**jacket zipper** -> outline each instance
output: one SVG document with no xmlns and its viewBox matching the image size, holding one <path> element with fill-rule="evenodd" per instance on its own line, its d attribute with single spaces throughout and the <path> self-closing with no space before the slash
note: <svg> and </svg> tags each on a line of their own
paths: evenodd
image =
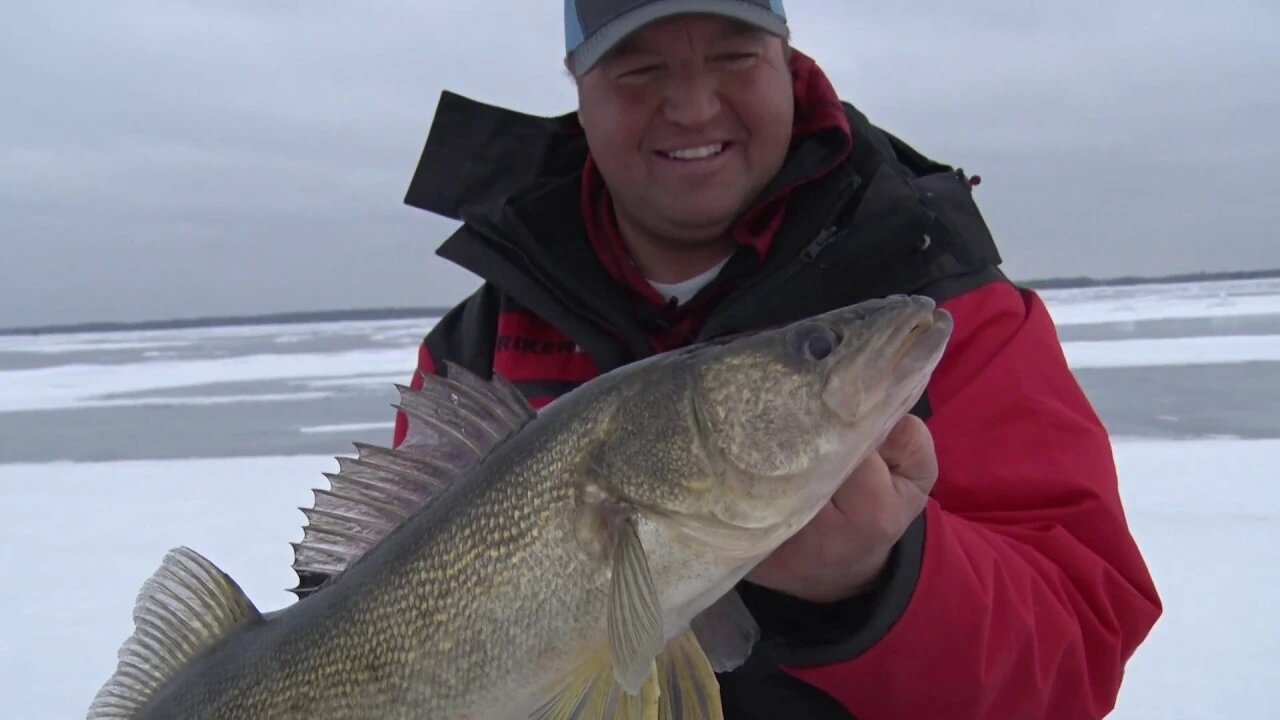
<svg viewBox="0 0 1280 720">
<path fill-rule="evenodd" d="M 836 226 L 832 225 L 824 228 L 806 248 L 800 253 L 800 260 L 806 263 L 811 263 L 815 261 L 820 253 L 828 246 L 834 242 L 841 233 Z"/>
<path fill-rule="evenodd" d="M 821 252 L 835 241 L 843 232 L 833 221 L 845 209 L 845 205 L 862 183 L 856 176 L 843 187 L 829 205 L 832 209 L 819 232 L 801 252 L 797 258 L 775 269 L 766 275 L 755 278 L 737 288 L 718 306 L 713 310 L 698 334 L 699 339 L 705 339 L 707 329 L 713 327 L 718 318 L 729 315 L 736 305 L 740 304 L 744 298 L 754 295 L 754 291 L 767 284 L 784 281 L 799 271 L 800 267 L 816 261 Z"/>
</svg>

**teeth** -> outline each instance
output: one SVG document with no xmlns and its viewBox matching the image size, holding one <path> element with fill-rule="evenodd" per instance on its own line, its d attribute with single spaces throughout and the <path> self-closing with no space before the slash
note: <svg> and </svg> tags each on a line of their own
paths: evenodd
<svg viewBox="0 0 1280 720">
<path fill-rule="evenodd" d="M 718 143 L 692 148 L 682 149 L 666 153 L 670 158 L 681 160 L 690 160 L 703 159 L 720 153 L 724 147 L 724 143 Z"/>
</svg>

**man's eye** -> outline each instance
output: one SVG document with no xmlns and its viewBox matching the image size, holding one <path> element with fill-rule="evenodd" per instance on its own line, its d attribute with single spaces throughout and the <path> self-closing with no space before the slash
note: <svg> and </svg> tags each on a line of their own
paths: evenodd
<svg viewBox="0 0 1280 720">
<path fill-rule="evenodd" d="M 752 52 L 729 52 L 717 55 L 714 59 L 721 64 L 732 66 L 741 66 L 749 64 L 758 57 L 758 53 Z"/>
<path fill-rule="evenodd" d="M 621 79 L 629 79 L 633 80 L 645 78 L 654 74 L 660 69 L 660 65 L 650 64 L 626 69 L 619 73 L 618 77 Z"/>
</svg>

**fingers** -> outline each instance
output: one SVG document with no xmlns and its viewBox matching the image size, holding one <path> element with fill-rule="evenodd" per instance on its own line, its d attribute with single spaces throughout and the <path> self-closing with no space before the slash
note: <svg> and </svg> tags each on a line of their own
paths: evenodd
<svg viewBox="0 0 1280 720">
<path fill-rule="evenodd" d="M 889 470 L 881 456 L 873 452 L 866 458 L 834 492 L 828 505 L 847 523 L 854 518 L 879 515 L 882 511 L 881 507 L 888 498 L 889 493 L 885 492 L 891 486 L 891 478 Z"/>
<path fill-rule="evenodd" d="M 932 436 L 924 422 L 914 415 L 907 415 L 894 426 L 879 449 L 879 453 L 891 474 L 909 482 L 926 495 L 930 492 L 937 478 L 938 472 L 938 465 Z"/>
<path fill-rule="evenodd" d="M 860 592 L 879 576 L 894 545 L 926 503 L 938 472 L 932 437 L 924 423 L 912 415 L 896 423 L 877 452 L 872 452 L 838 487 L 827 505 L 802 529 L 785 542 L 747 576 L 752 582 L 817 602 L 826 602 Z"/>
<path fill-rule="evenodd" d="M 909 519 L 915 516 L 926 501 L 937 478 L 938 468 L 931 433 L 919 418 L 908 415 L 895 424 L 878 450 L 870 454 L 850 475 L 832 496 L 831 505 L 848 521 L 866 526 L 875 535 L 879 526 L 893 532 L 900 532 L 903 518 Z"/>
</svg>

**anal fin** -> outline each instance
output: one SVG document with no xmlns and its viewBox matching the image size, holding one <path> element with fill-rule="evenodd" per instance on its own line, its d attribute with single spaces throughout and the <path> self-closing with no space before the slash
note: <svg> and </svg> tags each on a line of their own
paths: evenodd
<svg viewBox="0 0 1280 720">
<path fill-rule="evenodd" d="M 209 561 L 190 549 L 183 547 L 169 552 L 156 572 L 143 585 L 133 611 L 135 630 L 118 651 L 118 668 L 94 698 L 86 720 L 123 720 L 134 717 L 175 673 L 245 621 L 260 617 L 257 610 L 234 581 Z"/>
<path fill-rule="evenodd" d="M 628 693 L 617 681 L 611 659 L 612 654 L 607 646 L 602 647 L 572 671 L 546 700 L 529 716 L 529 720 L 599 720 L 605 718 L 616 720 L 723 720 L 719 686 L 711 665 L 692 632 L 686 632 L 669 641 L 651 664 L 649 674 L 637 694 Z"/>
<path fill-rule="evenodd" d="M 670 640 L 656 661 L 660 695 L 658 711 L 658 720 L 724 720 L 718 681 L 711 664 L 692 631 L 687 631 Z"/>
<path fill-rule="evenodd" d="M 624 709 L 622 699 L 624 692 L 615 681 L 610 651 L 605 645 L 579 665 L 557 685 L 551 695 L 529 715 L 529 720 L 583 720 L 587 718 L 626 717 L 620 714 Z"/>
</svg>

